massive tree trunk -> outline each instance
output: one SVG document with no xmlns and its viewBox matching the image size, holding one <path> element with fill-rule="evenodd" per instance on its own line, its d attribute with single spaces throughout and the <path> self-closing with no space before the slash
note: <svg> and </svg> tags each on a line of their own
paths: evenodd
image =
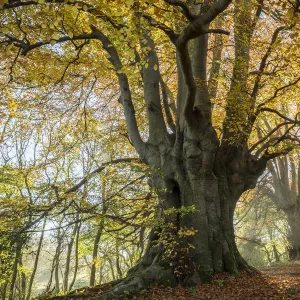
<svg viewBox="0 0 300 300">
<path fill-rule="evenodd" d="M 244 39 L 240 36 L 242 29 L 241 20 L 251 23 L 251 14 L 245 16 L 245 8 L 249 5 L 243 0 L 236 10 L 236 36 L 236 55 L 234 77 L 229 95 L 229 102 L 221 141 L 212 125 L 211 114 L 212 107 L 207 77 L 207 65 L 208 37 L 205 33 L 209 27 L 204 14 L 202 26 L 199 22 L 187 27 L 177 39 L 169 31 L 165 31 L 175 42 L 177 57 L 178 83 L 176 125 L 164 99 L 162 108 L 160 94 L 160 85 L 162 90 L 162 97 L 167 97 L 161 75 L 157 69 L 158 61 L 153 42 L 146 31 L 142 30 L 143 36 L 143 43 L 149 50 L 144 58 L 150 64 L 142 69 L 142 77 L 149 129 L 149 137 L 147 142 L 142 141 L 136 122 L 128 79 L 122 71 L 122 64 L 117 52 L 107 37 L 94 27 L 93 30 L 110 56 L 110 60 L 116 69 L 121 91 L 120 102 L 123 106 L 129 135 L 135 148 L 144 162 L 149 165 L 152 175 L 151 180 L 161 202 L 161 209 L 157 214 L 158 224 L 152 231 L 148 247 L 140 263 L 129 271 L 125 280 L 116 285 L 107 295 L 103 295 L 100 299 L 111 299 L 123 294 L 130 294 L 147 287 L 153 283 L 169 285 L 181 284 L 191 286 L 212 280 L 214 273 L 229 272 L 236 277 L 241 269 L 251 269 L 240 255 L 235 242 L 233 220 L 236 203 L 243 192 L 255 186 L 258 178 L 266 167 L 267 157 L 255 158 L 248 149 L 247 140 L 251 131 L 251 126 L 247 125 L 248 115 L 253 107 L 245 92 L 249 65 L 249 51 L 252 26 Z M 210 17 L 211 9 L 219 10 L 221 6 L 211 7 L 202 6 L 201 11 Z M 191 56 L 187 42 L 194 39 Z M 246 99 L 247 105 L 243 104 L 243 110 L 238 109 L 237 105 Z M 226 7 L 226 0 L 214 4 Z M 236 123 L 245 124 L 241 131 Z M 166 123 L 163 114 L 163 108 L 166 115 Z M 216 89 L 215 83 L 211 88 Z"/>
<path fill-rule="evenodd" d="M 254 186 L 259 175 L 264 167 L 252 174 L 247 164 L 250 158 L 248 153 L 242 148 L 238 149 L 228 157 L 223 153 L 228 149 L 220 147 L 213 131 L 192 136 L 187 129 L 182 133 L 181 146 L 182 151 L 179 157 L 167 151 L 163 156 L 157 148 L 152 147 L 150 159 L 152 168 L 152 182 L 161 200 L 162 208 L 158 217 L 161 221 L 159 226 L 153 230 L 148 247 L 144 256 L 140 263 L 129 271 L 126 281 L 116 286 L 110 297 L 116 296 L 121 293 L 134 291 L 139 287 L 145 287 L 152 283 L 175 285 L 179 283 L 187 286 L 191 286 L 211 280 L 215 273 L 229 272 L 236 277 L 241 269 L 251 269 L 239 254 L 235 241 L 233 222 L 234 209 L 241 193 L 249 188 Z"/>
</svg>

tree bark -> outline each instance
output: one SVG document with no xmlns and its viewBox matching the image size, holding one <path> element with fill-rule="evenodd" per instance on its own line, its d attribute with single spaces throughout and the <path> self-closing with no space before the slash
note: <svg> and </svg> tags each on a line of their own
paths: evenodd
<svg viewBox="0 0 300 300">
<path fill-rule="evenodd" d="M 21 300 L 25 300 L 26 294 L 26 283 L 27 283 L 26 279 L 26 275 L 24 271 L 22 270 L 23 264 L 22 255 L 21 255 L 19 264 L 21 268 L 21 271 L 19 271 L 19 287 L 20 285 L 19 298 Z"/>
<path fill-rule="evenodd" d="M 15 287 L 18 271 L 18 266 L 20 262 L 22 247 L 22 242 L 20 238 L 20 236 L 16 243 L 16 253 L 14 261 L 12 275 L 10 283 L 9 296 L 8 300 L 13 300 L 14 298 Z"/>
<path fill-rule="evenodd" d="M 122 278 L 123 276 L 121 268 L 120 260 L 119 245 L 119 241 L 117 241 L 116 244 L 116 268 L 118 276 L 118 279 Z"/>
<path fill-rule="evenodd" d="M 62 221 L 59 222 L 59 227 L 57 233 L 57 246 L 55 256 L 55 267 L 54 271 L 55 285 L 55 292 L 56 294 L 59 293 L 60 289 L 59 269 L 60 258 L 62 245 L 62 241 L 63 235 L 62 237 L 60 226 L 61 228 Z"/>
<path fill-rule="evenodd" d="M 5 282 L 1 287 L 1 294 L 2 300 L 6 300 L 6 295 L 8 284 L 8 282 Z"/>
<path fill-rule="evenodd" d="M 269 195 L 278 209 L 280 209 L 284 211 L 286 215 L 290 230 L 288 238 L 290 243 L 289 256 L 290 260 L 300 260 L 300 162 L 297 170 L 294 159 L 291 155 L 289 158 L 279 158 L 268 163 L 268 168 L 272 176 L 273 181 L 272 183 L 273 189 L 267 190 Z"/>
<path fill-rule="evenodd" d="M 75 262 L 73 278 L 71 284 L 70 282 L 69 290 L 72 290 L 72 288 L 76 280 L 78 268 L 79 256 L 79 252 L 78 254 L 79 248 L 79 237 L 80 233 L 81 223 L 79 223 L 77 230 L 75 244 Z"/>
<path fill-rule="evenodd" d="M 39 259 L 41 250 L 42 249 L 42 245 L 44 236 L 44 231 L 46 223 L 46 219 L 45 218 L 44 222 L 41 235 L 40 238 L 37 250 L 35 257 L 35 259 L 32 274 L 31 274 L 29 282 L 28 287 L 27 293 L 26 300 L 30 300 L 30 299 L 32 288 L 33 283 L 37 269 Z"/>
<path fill-rule="evenodd" d="M 241 194 L 246 190 L 253 187 L 266 165 L 262 165 L 253 172 L 248 166 L 250 159 L 249 154 L 242 148 L 238 148 L 229 157 L 223 153 L 229 149 L 220 147 L 214 139 L 215 132 L 203 132 L 200 138 L 187 127 L 182 142 L 182 152 L 180 157 L 170 155 L 161 160 L 161 155 L 154 156 L 154 150 L 151 157 L 152 175 L 152 183 L 156 190 L 161 201 L 162 210 L 158 213 L 161 225 L 154 229 L 150 237 L 150 243 L 140 263 L 129 271 L 126 280 L 117 285 L 108 297 L 115 297 L 121 293 L 130 293 L 140 287 L 145 287 L 154 282 L 159 284 L 170 285 L 182 284 L 186 286 L 192 286 L 211 280 L 215 273 L 228 272 L 237 277 L 240 269 L 252 270 L 240 255 L 236 245 L 233 224 L 234 209 Z M 100 299 L 111 299 L 104 296 Z M 236 166 L 236 159 L 239 162 Z"/>
<path fill-rule="evenodd" d="M 96 265 L 96 261 L 98 256 L 98 252 L 99 244 L 102 234 L 104 227 L 104 217 L 103 217 L 102 217 L 100 221 L 96 236 L 95 237 L 93 248 L 93 258 L 91 267 L 90 282 L 90 286 L 94 286 L 95 285 L 96 275 L 96 269 L 97 269 Z M 102 189 L 103 189 L 102 194 L 102 215 L 104 216 L 106 214 L 107 210 L 107 206 L 105 202 L 105 184 L 103 184 Z"/>
<path fill-rule="evenodd" d="M 300 205 L 298 204 L 288 209 L 284 210 L 287 216 L 289 227 L 290 225 L 290 234 L 288 237 L 290 244 L 289 255 L 289 259 L 293 261 L 296 260 L 300 260 Z"/>
<path fill-rule="evenodd" d="M 74 242 L 78 227 L 78 220 L 79 216 L 77 214 L 76 221 L 76 222 L 73 228 L 73 231 L 72 231 L 70 240 L 67 246 L 67 253 L 65 269 L 64 276 L 64 284 L 63 282 L 64 287 L 64 291 L 68 291 L 69 289 L 69 276 L 70 268 L 71 256 Z"/>
</svg>

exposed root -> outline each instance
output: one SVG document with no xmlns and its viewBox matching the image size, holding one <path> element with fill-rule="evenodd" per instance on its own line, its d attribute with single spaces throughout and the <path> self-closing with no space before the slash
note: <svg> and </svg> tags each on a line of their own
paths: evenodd
<svg viewBox="0 0 300 300">
<path fill-rule="evenodd" d="M 141 265 L 140 265 L 135 269 L 131 272 L 129 272 L 128 277 L 123 280 L 106 293 L 97 297 L 97 300 L 106 300 L 130 298 L 134 296 L 134 295 L 143 294 L 150 286 L 154 284 L 166 286 L 176 286 L 178 283 L 171 269 L 166 269 L 156 264 L 150 266 L 143 269 Z"/>
</svg>

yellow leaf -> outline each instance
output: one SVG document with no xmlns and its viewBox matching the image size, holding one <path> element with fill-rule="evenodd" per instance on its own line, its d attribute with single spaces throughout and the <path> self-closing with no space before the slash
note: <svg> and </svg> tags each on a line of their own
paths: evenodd
<svg viewBox="0 0 300 300">
<path fill-rule="evenodd" d="M 53 40 L 53 38 L 50 42 L 50 43 L 52 46 L 56 44 L 56 40 Z"/>
<path fill-rule="evenodd" d="M 71 38 L 75 37 L 74 36 L 73 32 L 69 31 L 68 33 L 67 31 L 67 35 Z"/>
<path fill-rule="evenodd" d="M 51 38 L 51 39 L 58 40 L 59 38 L 59 37 L 58 33 L 54 33 Z"/>
<path fill-rule="evenodd" d="M 126 0 L 126 4 L 129 8 L 130 7 L 134 4 L 134 0 Z"/>
</svg>

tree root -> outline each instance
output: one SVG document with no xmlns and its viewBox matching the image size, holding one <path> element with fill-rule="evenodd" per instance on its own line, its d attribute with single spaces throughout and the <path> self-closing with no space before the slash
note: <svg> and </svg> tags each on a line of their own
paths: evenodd
<svg viewBox="0 0 300 300">
<path fill-rule="evenodd" d="M 109 291 L 103 295 L 99 295 L 96 299 L 99 300 L 118 300 L 126 298 L 131 298 L 136 295 L 145 293 L 150 286 L 154 284 L 168 286 L 176 286 L 178 283 L 171 269 L 165 269 L 157 264 L 153 264 L 145 268 L 140 264 L 129 273 L 127 278 L 126 278 L 116 285 Z"/>
</svg>

